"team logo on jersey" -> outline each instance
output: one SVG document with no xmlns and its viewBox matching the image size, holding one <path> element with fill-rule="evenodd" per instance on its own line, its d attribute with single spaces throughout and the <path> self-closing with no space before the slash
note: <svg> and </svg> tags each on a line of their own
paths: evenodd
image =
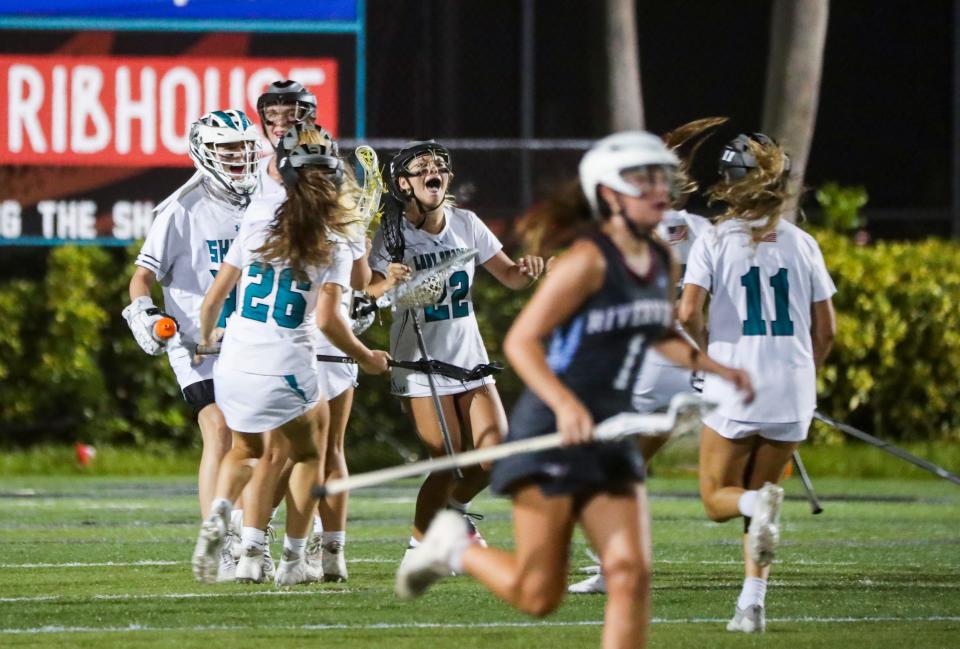
<svg viewBox="0 0 960 649">
<path fill-rule="evenodd" d="M 688 227 L 685 225 L 680 225 L 676 226 L 669 226 L 667 229 L 669 243 L 673 244 L 681 241 L 685 241 L 689 239 Z"/>
<path fill-rule="evenodd" d="M 451 249 L 415 255 L 413 258 L 413 262 L 415 270 L 419 271 L 432 268 L 443 261 L 460 253 L 466 250 L 466 248 Z"/>
<path fill-rule="evenodd" d="M 661 299 L 642 299 L 622 304 L 590 310 L 587 314 L 585 333 L 590 334 L 604 333 L 620 329 L 631 328 L 647 325 L 669 326 L 672 321 L 673 313 L 673 306 L 671 302 Z"/>
</svg>

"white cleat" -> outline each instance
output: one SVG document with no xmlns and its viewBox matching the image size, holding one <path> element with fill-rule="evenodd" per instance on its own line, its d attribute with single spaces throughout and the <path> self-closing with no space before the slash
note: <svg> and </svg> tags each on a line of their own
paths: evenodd
<svg viewBox="0 0 960 649">
<path fill-rule="evenodd" d="M 246 583 L 262 583 L 266 580 L 263 571 L 264 565 L 264 553 L 260 550 L 254 547 L 249 547 L 242 552 L 241 557 L 237 565 L 235 574 L 237 582 Z"/>
<path fill-rule="evenodd" d="M 225 541 L 225 546 L 229 548 L 235 561 L 239 561 L 241 554 L 241 533 L 243 525 L 243 521 L 242 510 L 231 510 L 230 520 L 227 531 L 227 537 Z"/>
<path fill-rule="evenodd" d="M 451 560 L 453 552 L 470 544 L 468 529 L 462 515 L 451 511 L 441 511 L 435 517 L 418 547 L 407 551 L 397 573 L 395 588 L 396 592 L 401 599 L 409 600 L 420 596 L 436 581 L 451 574 Z"/>
<path fill-rule="evenodd" d="M 192 568 L 195 578 L 199 581 L 205 583 L 214 583 L 217 577 L 220 561 L 220 555 L 226 533 L 227 524 L 225 518 L 218 513 L 212 513 L 209 518 L 202 523 L 192 558 Z"/>
<path fill-rule="evenodd" d="M 293 555 L 288 550 L 284 550 L 281 556 L 281 560 L 276 570 L 275 583 L 277 587 L 289 587 L 300 584 L 318 582 L 322 576 L 316 568 L 307 562 L 305 555 L 301 554 Z"/>
<path fill-rule="evenodd" d="M 321 564 L 323 550 L 322 541 L 322 532 L 316 530 L 316 526 L 308 538 L 306 549 L 306 557 L 308 562 L 314 565 Z"/>
<path fill-rule="evenodd" d="M 765 632 L 765 612 L 764 607 L 757 605 L 753 605 L 744 609 L 736 608 L 735 616 L 728 622 L 726 629 L 733 632 L 754 633 L 761 633 Z"/>
<path fill-rule="evenodd" d="M 348 576 L 344 546 L 338 541 L 331 541 L 324 545 L 322 549 L 322 569 L 324 582 L 347 582 Z"/>
<path fill-rule="evenodd" d="M 225 547 L 221 550 L 220 559 L 220 563 L 216 579 L 217 583 L 232 582 L 236 580 L 236 575 L 237 561 L 235 560 L 231 551 Z"/>
<path fill-rule="evenodd" d="M 603 575 L 599 572 L 587 578 L 568 587 L 568 592 L 572 594 L 607 594 L 607 589 L 605 579 Z"/>
<path fill-rule="evenodd" d="M 784 496 L 783 488 L 771 483 L 766 483 L 758 492 L 755 511 L 748 529 L 748 550 L 753 561 L 760 567 L 766 566 L 772 563 L 779 540 L 779 527 L 780 511 Z"/>
<path fill-rule="evenodd" d="M 269 541 L 268 541 L 264 548 L 262 558 L 262 572 L 264 581 L 272 581 L 275 577 L 275 563 L 272 558 Z"/>
</svg>

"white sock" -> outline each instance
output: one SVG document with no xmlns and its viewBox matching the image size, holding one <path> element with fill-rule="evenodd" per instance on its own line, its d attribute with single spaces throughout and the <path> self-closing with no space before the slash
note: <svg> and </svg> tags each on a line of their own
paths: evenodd
<svg viewBox="0 0 960 649">
<path fill-rule="evenodd" d="M 292 538 L 287 535 L 285 535 L 283 543 L 283 549 L 285 553 L 298 556 L 302 555 L 305 549 L 307 541 L 307 538 L 300 539 Z"/>
<path fill-rule="evenodd" d="M 758 491 L 754 490 L 747 490 L 739 497 L 738 504 L 738 508 L 742 515 L 746 517 L 752 517 L 754 514 Z"/>
<path fill-rule="evenodd" d="M 345 546 L 345 531 L 336 531 L 330 532 L 324 531 L 322 534 L 322 544 L 326 545 L 332 542 L 338 542 L 341 546 Z"/>
<path fill-rule="evenodd" d="M 744 580 L 742 589 L 737 602 L 737 607 L 741 609 L 745 609 L 750 606 L 757 605 L 763 607 L 765 603 L 765 595 L 767 587 L 767 580 L 749 577 Z"/>
<path fill-rule="evenodd" d="M 467 510 L 471 502 L 463 503 L 455 500 L 452 496 L 448 498 L 447 504 L 447 508 L 455 510 L 461 513 L 466 513 Z"/>
<path fill-rule="evenodd" d="M 420 545 L 420 541 L 415 538 L 416 537 L 411 536 L 409 540 L 408 547 L 408 549 L 412 549 L 416 548 Z"/>
<path fill-rule="evenodd" d="M 230 525 L 235 529 L 241 529 L 243 525 L 243 509 L 232 509 L 230 516 Z"/>
<path fill-rule="evenodd" d="M 232 509 L 232 502 L 225 498 L 215 498 L 211 505 L 211 513 L 216 514 L 229 520 L 230 513 Z"/>
<path fill-rule="evenodd" d="M 257 528 L 244 526 L 241 532 L 241 548 L 245 550 L 252 547 L 257 549 L 262 552 L 266 546 L 267 543 L 265 531 Z"/>
<path fill-rule="evenodd" d="M 324 533 L 322 520 L 319 515 L 314 515 L 313 520 L 313 529 L 312 534 L 320 534 Z"/>
</svg>

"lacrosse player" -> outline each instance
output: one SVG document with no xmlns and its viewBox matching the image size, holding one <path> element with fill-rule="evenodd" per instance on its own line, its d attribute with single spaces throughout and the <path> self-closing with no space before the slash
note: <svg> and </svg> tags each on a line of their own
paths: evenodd
<svg viewBox="0 0 960 649">
<path fill-rule="evenodd" d="M 533 218 L 541 223 L 533 239 L 570 248 L 556 259 L 550 272 L 508 332 L 504 345 L 509 360 L 528 387 L 511 416 L 508 440 L 531 438 L 559 430 L 568 447 L 510 457 L 495 463 L 491 487 L 512 497 L 516 550 L 511 553 L 471 544 L 463 519 L 442 511 L 397 576 L 397 593 L 406 598 L 418 596 L 434 581 L 454 571 L 466 571 L 508 604 L 539 617 L 553 611 L 563 598 L 574 525 L 579 522 L 600 557 L 608 585 L 603 648 L 644 647 L 649 623 L 651 546 L 643 460 L 633 440 L 591 444 L 594 423 L 632 409 L 632 389 L 647 346 L 653 343 L 664 356 L 691 369 L 717 373 L 752 397 L 748 375 L 716 363 L 675 333 L 673 326 L 674 276 L 669 249 L 650 235 L 668 208 L 672 177 L 679 160 L 656 136 L 642 132 L 623 132 L 602 139 L 589 150 L 580 163 L 580 186 L 537 208 Z"/>
<path fill-rule="evenodd" d="M 189 154 L 197 170 L 192 178 L 157 207 L 153 224 L 135 262 L 137 266 L 129 285 L 131 304 L 123 310 L 123 315 L 139 345 L 147 354 L 158 355 L 166 351 L 185 400 L 192 408 L 201 431 L 203 446 L 198 478 L 201 519 L 209 517 L 220 461 L 231 445 L 230 432 L 215 401 L 213 379 L 213 357 L 208 357 L 198 364 L 192 362 L 192 349 L 199 340 L 199 308 L 204 295 L 212 283 L 239 229 L 242 215 L 257 185 L 258 132 L 245 114 L 235 109 L 208 113 L 191 125 L 189 133 Z M 162 285 L 165 310 L 177 320 L 179 333 L 168 346 L 153 339 L 151 333 L 154 321 L 162 317 L 150 297 L 150 288 L 156 281 Z M 236 306 L 233 297 L 226 302 L 218 323 L 222 327 Z M 232 559 L 224 556 L 224 579 L 232 570 Z"/>
<path fill-rule="evenodd" d="M 388 179 L 395 194 L 392 208 L 404 210 L 398 235 L 405 245 L 402 263 L 393 263 L 389 243 L 384 237 L 385 215 L 374 240 L 370 258 L 374 278 L 369 291 L 376 296 L 415 273 L 427 270 L 451 255 L 470 248 L 478 251 L 478 257 L 450 276 L 440 302 L 417 312 L 429 358 L 469 368 L 489 361 L 478 327 L 471 295 L 476 265 L 481 265 L 505 286 L 518 291 L 530 286 L 543 272 L 543 258 L 529 255 L 514 262 L 503 252 L 501 242 L 473 212 L 455 207 L 449 190 L 453 172 L 450 153 L 443 145 L 431 140 L 410 143 L 391 159 Z M 506 416 L 492 377 L 463 382 L 436 375 L 435 380 L 454 452 L 498 444 L 506 429 Z M 408 552 L 417 546 L 436 512 L 449 507 L 466 516 L 470 501 L 488 484 L 489 466 L 481 465 L 465 470 L 462 479 L 455 481 L 448 471 L 429 475 L 419 490 Z M 432 397 L 428 375 L 393 367 L 391 378 L 392 393 L 401 399 L 419 437 L 433 457 L 445 454 L 440 421 Z M 399 360 L 418 360 L 421 356 L 412 323 L 413 312 L 405 309 L 394 318 L 390 330 L 391 354 Z M 469 517 L 465 518 L 478 541 L 483 541 Z"/>
<path fill-rule="evenodd" d="M 329 401 L 329 442 L 324 460 L 327 480 L 348 476 L 343 444 L 346 426 L 349 418 L 358 371 L 355 365 L 331 363 L 319 363 L 317 369 L 322 390 Z M 296 80 L 279 80 L 269 85 L 257 100 L 257 107 L 263 132 L 274 149 L 289 128 L 299 125 L 314 125 L 316 118 L 317 101 L 315 95 Z M 320 501 L 309 543 L 308 559 L 313 563 L 322 562 L 324 567 L 324 579 L 330 581 L 346 581 L 347 575 L 344 548 L 348 493 Z M 367 258 L 369 246 L 361 227 L 350 230 L 350 238 L 339 240 L 351 253 L 353 261 L 349 284 L 343 287 L 343 313 L 349 315 L 354 290 L 364 290 L 372 277 Z M 282 178 L 277 166 L 276 154 L 261 159 L 258 169 L 259 183 L 258 197 L 275 196 L 282 200 L 285 194 Z M 315 334 L 317 354 L 334 355 L 342 354 L 317 330 Z M 274 510 L 284 498 L 290 463 L 285 469 L 275 468 L 281 475 L 279 487 L 273 501 Z M 241 514 L 236 510 L 233 515 L 234 525 Z"/>
<path fill-rule="evenodd" d="M 272 496 L 279 480 L 274 459 L 250 465 L 261 456 L 289 458 L 294 464 L 291 472 L 283 554 L 276 571 L 276 584 L 283 587 L 317 580 L 320 576 L 306 563 L 306 545 L 316 501 L 309 492 L 319 480 L 321 469 L 316 441 L 326 429 L 327 403 L 318 386 L 313 331 L 318 326 L 335 345 L 356 359 L 366 373 L 386 372 L 388 354 L 370 350 L 356 338 L 339 312 L 342 286 L 349 283 L 351 259 L 330 237 L 347 233 L 356 216 L 341 205 L 339 188 L 343 175 L 343 164 L 328 133 L 311 125 L 296 125 L 281 139 L 277 151 L 279 169 L 286 189 L 285 199 L 268 195 L 253 202 L 247 211 L 237 239 L 201 306 L 200 344 L 207 346 L 217 343 L 216 315 L 230 292 L 237 288 L 238 309 L 230 318 L 214 370 L 218 403 L 233 434 L 233 447 L 222 463 L 210 516 L 202 524 L 192 561 L 195 576 L 202 581 L 213 581 L 216 561 L 226 535 L 232 503 L 252 474 L 252 487 L 245 501 L 241 559 L 236 569 L 236 580 L 256 583 L 263 580 L 263 552 Z"/>
<path fill-rule="evenodd" d="M 708 516 L 716 522 L 743 516 L 746 522 L 744 541 L 745 581 L 727 630 L 751 633 L 765 631 L 765 595 L 770 567 L 779 538 L 779 514 L 784 492 L 777 484 L 794 451 L 807 436 L 816 402 L 816 372 L 832 346 L 836 321 L 830 297 L 836 292 L 815 239 L 782 218 L 790 161 L 779 145 L 763 134 L 740 135 L 723 148 L 719 164 L 721 180 L 707 191 L 709 199 L 727 205 L 713 230 L 695 241 L 688 259 L 678 318 L 703 348 L 709 331 L 709 353 L 721 362 L 741 365 L 754 377 L 758 398 L 750 404 L 742 403 L 727 384 L 709 376 L 705 379 L 703 398 L 720 406 L 705 418 L 700 449 L 700 491 Z M 710 295 L 709 326 L 705 329 L 703 311 L 708 291 Z"/>
<path fill-rule="evenodd" d="M 689 198 L 698 188 L 689 171 L 694 154 L 710 129 L 725 122 L 727 118 L 704 118 L 680 126 L 663 136 L 666 145 L 679 156 L 681 148 L 687 151 L 676 170 L 671 205 L 655 229 L 656 235 L 663 241 L 669 244 L 675 260 L 681 268 L 681 278 L 677 285 L 677 297 L 682 286 L 682 274 L 693 241 L 711 227 L 710 220 L 682 209 Z M 676 394 L 693 392 L 693 377 L 686 367 L 673 363 L 651 347 L 647 351 L 633 391 L 633 408 L 641 414 L 665 410 Z M 586 569 L 595 574 L 569 586 L 568 592 L 575 594 L 606 594 L 606 583 L 600 565 Z M 636 439 L 646 466 L 669 439 L 669 435 L 657 436 L 641 436 Z"/>
</svg>

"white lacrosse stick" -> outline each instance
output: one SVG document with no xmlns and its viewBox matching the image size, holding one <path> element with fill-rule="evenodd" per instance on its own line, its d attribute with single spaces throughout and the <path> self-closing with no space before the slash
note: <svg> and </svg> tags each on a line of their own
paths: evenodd
<svg viewBox="0 0 960 649">
<path fill-rule="evenodd" d="M 505 443 L 499 445 L 370 472 L 332 481 L 314 488 L 313 495 L 320 498 L 396 480 L 428 473 L 461 468 L 498 460 L 508 456 L 556 448 L 563 444 L 560 432 L 546 435 Z M 594 441 L 605 442 L 615 441 L 628 436 L 661 436 L 668 433 L 675 435 L 685 434 L 699 428 L 702 415 L 713 409 L 714 405 L 703 402 L 698 395 L 680 394 L 674 396 L 666 413 L 652 414 L 620 413 L 597 424 L 594 430 Z"/>
</svg>

